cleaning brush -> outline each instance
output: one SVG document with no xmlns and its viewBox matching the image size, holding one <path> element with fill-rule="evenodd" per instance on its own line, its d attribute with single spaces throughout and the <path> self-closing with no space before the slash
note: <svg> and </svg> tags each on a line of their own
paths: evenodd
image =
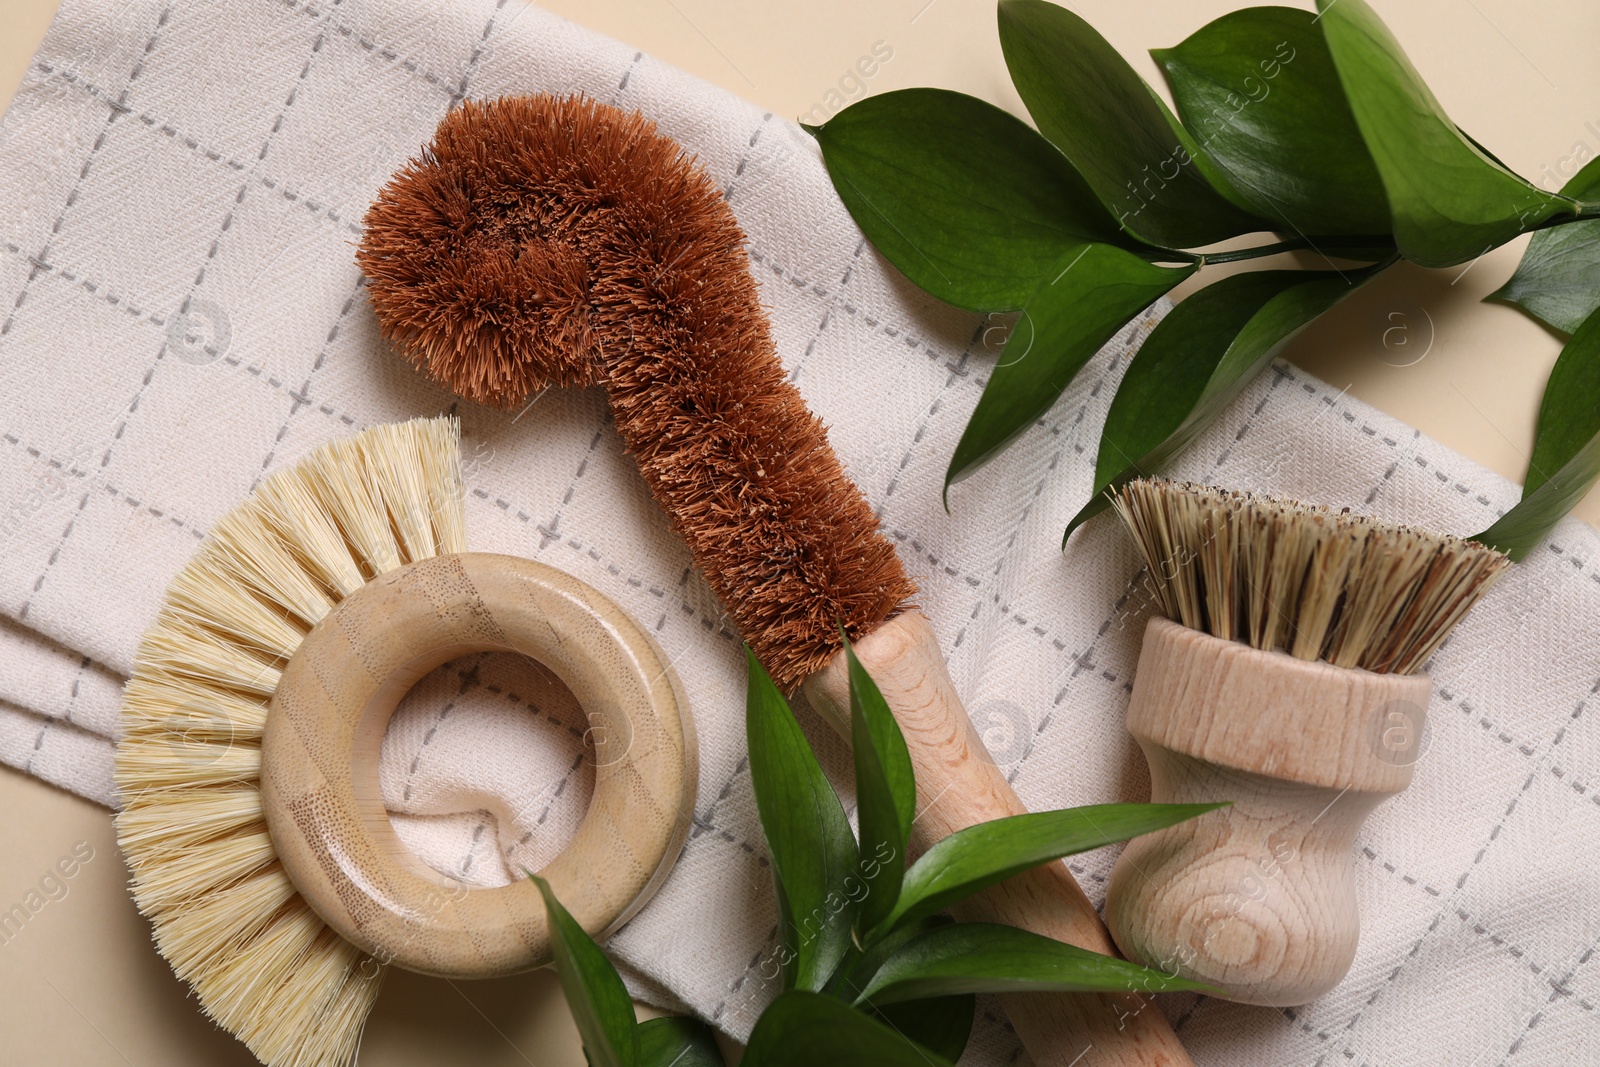
<svg viewBox="0 0 1600 1067">
<path fill-rule="evenodd" d="M 510 408 L 547 386 L 603 385 L 620 438 L 746 642 L 782 688 L 804 687 L 814 707 L 849 736 L 848 677 L 840 652 L 842 627 L 903 725 L 924 807 L 915 828 L 924 846 L 960 828 L 1025 811 L 1000 769 L 988 758 L 954 691 L 930 624 L 907 600 L 915 590 L 869 504 L 845 474 L 822 425 L 787 378 L 776 351 L 744 248 L 745 238 L 723 194 L 691 157 L 643 117 L 578 97 L 525 96 L 465 103 L 444 118 L 431 143 L 384 187 L 366 215 L 358 256 L 382 330 L 415 364 L 465 398 Z M 1036 1063 L 1187 1065 L 1188 1059 L 1161 1014 L 1133 995 L 1018 994 L 1007 1009 Z M 1051 863 L 1003 883 L 970 904 L 973 916 L 1008 922 L 1097 951 L 1115 952 L 1099 917 L 1062 863 Z"/>
<path fill-rule="evenodd" d="M 1141 553 L 1161 611 L 1148 624 L 1126 722 L 1149 760 L 1155 802 L 1233 801 L 1232 806 L 1131 842 L 1119 859 L 1108 888 L 1107 922 L 1129 958 L 1168 967 L 1227 991 L 1232 999 L 1283 1006 L 1304 1003 L 1334 987 L 1352 962 L 1360 929 L 1350 860 L 1355 834 L 1376 805 L 1409 785 L 1422 742 L 1431 681 L 1419 672 L 1457 624 L 1504 572 L 1509 558 L 1483 544 L 1303 504 L 1203 486 L 1140 479 L 1119 489 L 1112 500 Z"/>
<path fill-rule="evenodd" d="M 530 881 L 492 889 L 472 888 L 424 868 L 396 839 L 379 797 L 376 760 L 387 719 L 411 685 L 442 662 L 477 650 L 519 651 L 541 660 L 577 695 L 598 737 L 646 741 L 597 758 L 595 800 L 576 837 L 545 871 L 574 915 L 595 934 L 620 926 L 661 882 L 687 831 L 695 786 L 693 734 L 676 680 L 649 636 L 599 593 L 550 567 L 511 557 L 465 552 L 458 427 L 453 417 L 379 426 L 316 450 L 294 467 L 274 475 L 216 525 L 170 586 L 158 616 L 143 638 L 124 696 L 114 775 L 124 803 L 115 824 L 140 910 L 152 921 L 156 945 L 212 1017 L 271 1067 L 340 1067 L 351 1062 L 387 963 L 457 978 L 507 973 L 548 962 L 548 935 L 542 901 Z"/>
</svg>

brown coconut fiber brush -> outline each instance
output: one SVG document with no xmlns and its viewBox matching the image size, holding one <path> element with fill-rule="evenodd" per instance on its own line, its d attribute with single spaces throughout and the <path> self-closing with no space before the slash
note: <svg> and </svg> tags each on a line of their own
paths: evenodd
<svg viewBox="0 0 1600 1067">
<path fill-rule="evenodd" d="M 1108 887 L 1107 923 L 1129 957 L 1216 986 L 1236 1000 L 1282 1007 L 1306 1003 L 1337 985 L 1351 964 L 1360 932 L 1351 859 L 1356 833 L 1375 806 L 1408 786 L 1422 746 L 1431 682 L 1419 669 L 1509 565 L 1506 555 L 1478 543 L 1283 500 L 1193 485 L 1139 479 L 1117 491 L 1113 502 L 1141 552 L 1162 613 L 1148 623 L 1127 716 L 1127 727 L 1145 751 L 1155 802 L 1233 802 L 1189 822 L 1135 839 L 1121 854 Z"/>
<path fill-rule="evenodd" d="M 803 684 L 813 705 L 838 726 L 849 722 L 848 680 L 840 653 L 842 624 L 903 726 L 925 808 L 916 825 L 922 847 L 968 825 L 1025 811 L 1002 773 L 987 756 L 961 707 L 928 620 L 906 602 L 915 590 L 868 503 L 845 475 L 822 426 L 785 377 L 748 264 L 744 235 L 720 190 L 685 152 L 644 118 L 580 97 L 527 96 L 464 104 L 444 118 L 432 143 L 382 191 L 366 217 L 359 257 L 383 331 L 423 370 L 468 399 L 511 408 L 547 385 L 603 385 L 619 435 L 704 576 L 762 663 L 785 690 Z M 1162 1014 L 1130 995 L 1018 994 L 1006 1006 L 1035 1063 L 1063 1065 L 1188 1064 Z M 1116 952 L 1097 915 L 1062 863 L 1049 864 L 1002 883 L 970 903 L 967 914 L 1024 927 L 1098 952 Z"/>
<path fill-rule="evenodd" d="M 411 685 L 444 662 L 477 651 L 517 651 L 542 663 L 578 697 L 596 739 L 595 796 L 573 839 L 542 872 L 568 909 L 593 934 L 603 936 L 627 920 L 660 884 L 686 837 L 696 791 L 693 726 L 669 663 L 644 630 L 596 590 L 546 565 L 508 556 L 465 552 L 457 422 L 444 418 L 381 426 L 315 450 L 295 466 L 275 474 L 216 525 L 170 587 L 157 618 L 144 636 L 124 698 L 115 774 L 124 805 L 115 822 L 140 909 L 152 922 L 158 947 L 207 1012 L 271 1067 L 346 1067 L 352 1060 L 387 964 L 451 978 L 502 976 L 550 961 L 545 907 L 531 879 L 491 889 L 467 885 L 428 869 L 399 842 L 383 806 L 378 783 L 378 752 L 388 719 Z"/>
</svg>

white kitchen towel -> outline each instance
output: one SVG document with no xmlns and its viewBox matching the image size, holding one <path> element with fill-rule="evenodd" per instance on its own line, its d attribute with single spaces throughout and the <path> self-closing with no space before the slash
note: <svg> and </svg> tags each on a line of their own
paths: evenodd
<svg viewBox="0 0 1600 1067">
<path fill-rule="evenodd" d="M 1044 419 L 1001 459 L 940 502 L 941 473 L 992 364 L 1001 327 L 928 300 L 874 254 L 834 195 L 814 146 L 798 127 L 623 46 L 514 0 L 66 0 L 0 132 L 0 759 L 109 805 L 119 686 L 165 586 L 210 526 L 262 478 L 319 444 L 372 423 L 455 410 L 464 419 L 470 545 L 545 560 L 597 586 L 649 626 L 678 667 L 700 725 L 702 778 L 692 839 L 662 893 L 610 943 L 642 994 L 679 1002 L 742 1037 L 769 996 L 775 913 L 742 741 L 743 667 L 737 639 L 620 447 L 599 391 L 550 391 L 520 418 L 455 402 L 381 344 L 352 254 L 366 203 L 459 99 L 540 90 L 583 93 L 643 112 L 700 158 L 742 221 L 782 357 L 916 576 L 962 695 L 1024 800 L 1036 808 L 1145 798 L 1146 769 L 1120 725 L 1151 592 L 1115 521 L 1097 519 L 1062 554 L 1059 531 L 1089 490 L 1095 439 L 1111 390 L 1159 307 L 1105 349 Z M 1350 977 L 1317 1003 L 1287 1012 L 1177 996 L 1162 1002 L 1201 1067 L 1421 1063 L 1600 1063 L 1600 877 L 1600 536 L 1569 520 L 1479 607 L 1435 659 L 1431 733 L 1412 789 L 1369 820 L 1356 859 L 1365 931 Z M 487 884 L 551 856 L 580 816 L 591 785 L 574 702 L 533 665 L 493 655 L 442 667 L 410 697 L 385 743 L 383 788 L 403 837 L 435 866 Z M 1463 533 L 1483 528 L 1516 500 L 1516 487 L 1303 373 L 1281 364 L 1260 378 L 1178 465 L 1177 475 L 1281 493 Z M 968 1063 L 1005 1063 L 1017 1046 L 988 1003 Z M 1097 901 L 1115 849 L 1071 863 Z M 801 711 L 837 781 L 849 778 L 841 746 Z"/>
</svg>

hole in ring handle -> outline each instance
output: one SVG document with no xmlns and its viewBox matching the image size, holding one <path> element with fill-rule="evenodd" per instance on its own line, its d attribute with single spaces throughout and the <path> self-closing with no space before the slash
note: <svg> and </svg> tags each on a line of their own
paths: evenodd
<svg viewBox="0 0 1600 1067">
<path fill-rule="evenodd" d="M 524 877 L 499 888 L 466 887 L 426 867 L 398 840 L 379 794 L 378 761 L 383 734 L 397 705 L 411 687 L 436 666 L 475 651 L 511 651 L 536 659 L 556 674 L 581 702 L 597 747 L 594 796 L 570 844 L 540 872 L 585 930 L 602 937 L 629 919 L 662 883 L 688 832 L 695 792 L 698 753 L 687 702 L 666 658 L 648 634 L 603 594 L 558 569 L 505 554 L 461 553 L 422 560 L 380 575 L 346 599 L 313 628 L 286 666 L 270 707 L 263 742 L 262 795 L 272 841 L 289 877 L 314 910 L 343 937 L 375 958 L 421 973 L 449 977 L 487 977 L 515 973 L 550 962 L 550 943 L 545 909 L 535 886 Z"/>
</svg>

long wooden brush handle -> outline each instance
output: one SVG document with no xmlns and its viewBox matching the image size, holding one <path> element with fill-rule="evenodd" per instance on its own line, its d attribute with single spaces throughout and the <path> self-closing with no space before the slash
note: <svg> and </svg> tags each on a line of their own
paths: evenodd
<svg viewBox="0 0 1600 1067">
<path fill-rule="evenodd" d="M 1432 682 L 1424 675 L 1380 674 L 1259 650 L 1155 617 L 1147 626 L 1127 724 L 1151 765 L 1152 800 L 1163 802 L 1231 802 L 1231 806 L 1129 842 L 1108 885 L 1107 922 L 1127 955 L 1224 989 L 1230 999 L 1282 1007 L 1306 1003 L 1336 986 L 1352 962 L 1360 930 L 1351 860 L 1355 836 L 1372 808 L 1410 784 Z"/>
<path fill-rule="evenodd" d="M 914 844 L 923 849 L 958 829 L 1027 811 L 1004 776 L 984 750 L 951 683 L 931 625 L 913 609 L 880 626 L 854 646 L 858 657 L 881 689 L 906 738 L 916 777 L 920 812 L 913 828 Z M 1003 998 L 1009 1017 L 1038 1067 L 1183 1067 L 1192 1063 L 1160 1011 L 1148 999 L 1133 994 L 1013 994 Z M 957 910 L 963 919 L 1008 923 L 1100 953 L 1117 953 L 1094 908 L 1061 861 L 1026 871 L 969 899 Z M 804 688 L 812 706 L 848 735 L 850 708 L 848 677 L 842 656 L 806 681 Z"/>
</svg>

